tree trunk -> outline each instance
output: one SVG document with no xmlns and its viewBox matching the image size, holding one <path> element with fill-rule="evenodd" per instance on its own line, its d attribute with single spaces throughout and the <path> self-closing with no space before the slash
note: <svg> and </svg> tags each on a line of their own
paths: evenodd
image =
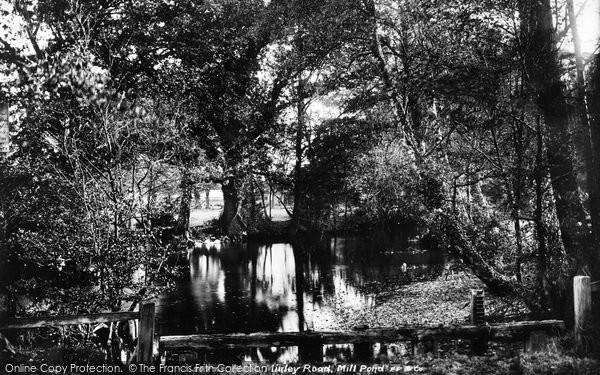
<svg viewBox="0 0 600 375">
<path fill-rule="evenodd" d="M 589 93 L 590 133 L 593 157 L 595 161 L 594 170 L 592 171 L 596 176 L 599 185 L 596 185 L 596 196 L 595 200 L 590 199 L 590 205 L 596 207 L 595 214 L 600 215 L 600 190 L 600 100 L 600 52 L 595 56 L 595 62 L 589 80 Z M 596 278 L 600 278 L 600 238 L 600 222 L 600 218 L 592 216 L 592 223 L 594 232 L 597 240 L 594 242 L 597 248 L 595 250 L 597 261 L 594 268 Z"/>
<path fill-rule="evenodd" d="M 1 196 L 0 197 L 0 322 L 4 321 L 8 316 L 8 297 L 6 287 L 8 284 L 8 270 L 7 265 L 8 251 L 7 247 L 8 223 L 8 202 L 5 201 L 8 194 L 8 188 L 5 188 L 5 179 L 0 174 L 0 181 L 4 187 L 0 189 Z"/>
<path fill-rule="evenodd" d="M 363 4 L 370 19 L 370 24 L 372 35 L 372 39 L 369 48 L 371 53 L 375 59 L 384 85 L 390 96 L 392 103 L 396 125 L 399 129 L 403 138 L 409 145 L 414 146 L 407 137 L 406 120 L 406 109 L 403 101 L 394 81 L 388 65 L 379 34 L 378 17 L 376 5 L 374 0 L 363 0 Z M 413 147 L 414 153 L 418 153 L 419 148 Z"/>
<path fill-rule="evenodd" d="M 304 130 L 306 125 L 305 110 L 305 103 L 304 99 L 305 91 L 305 83 L 302 77 L 302 72 L 299 72 L 297 88 L 297 127 L 295 143 L 295 156 L 294 179 L 294 195 L 293 218 L 293 223 L 296 229 L 301 225 L 303 202 L 302 172 L 303 148 Z M 297 43 L 298 52 L 301 57 L 302 54 L 302 41 L 299 36 Z"/>
<path fill-rule="evenodd" d="M 3 214 L 3 219 L 0 225 L 0 294 L 0 322 L 5 321 L 9 316 L 9 302 L 8 293 L 6 289 L 6 285 L 8 284 L 7 259 L 8 255 L 6 238 L 7 226 L 6 221 Z M 6 210 L 3 210 L 3 213 L 6 213 Z"/>
<path fill-rule="evenodd" d="M 562 242 L 566 252 L 570 258 L 570 273 L 574 275 L 578 268 L 585 266 L 590 259 L 586 247 L 585 212 L 580 198 L 573 160 L 572 141 L 570 135 L 568 109 L 563 94 L 563 87 L 555 43 L 550 0 L 522 0 L 521 5 L 523 40 L 527 41 L 523 47 L 528 80 L 531 89 L 537 100 L 537 104 L 548 128 L 547 147 L 547 155 Z"/>
<path fill-rule="evenodd" d="M 469 267 L 478 278 L 495 294 L 500 296 L 519 295 L 518 286 L 505 276 L 496 271 L 493 266 L 489 264 L 473 246 L 464 229 L 461 225 L 458 216 L 454 215 L 449 215 L 440 223 L 442 226 L 441 236 L 445 249 L 453 256 L 462 260 L 465 265 Z"/>
<path fill-rule="evenodd" d="M 452 213 L 455 214 L 457 213 L 457 204 L 458 182 L 457 182 L 459 177 L 454 177 L 453 181 L 452 192 L 452 201 L 451 199 L 452 207 Z"/>
<path fill-rule="evenodd" d="M 179 215 L 177 223 L 177 234 L 183 234 L 189 230 L 190 218 L 191 205 L 193 194 L 193 181 L 189 167 L 184 167 L 182 174 L 180 185 L 181 192 L 179 212 Z"/>
<path fill-rule="evenodd" d="M 537 260 L 537 269 L 539 290 L 543 293 L 542 304 L 542 308 L 545 310 L 553 304 L 551 298 L 552 294 L 547 275 L 547 256 L 546 233 L 543 217 L 543 182 L 547 173 L 544 167 L 543 148 L 543 137 L 542 133 L 541 120 L 538 115 L 537 124 L 536 147 L 535 183 L 536 203 L 534 214 L 534 218 L 538 245 Z"/>
<path fill-rule="evenodd" d="M 269 213 L 268 215 L 269 219 L 272 219 L 272 210 L 274 203 L 274 193 L 270 186 L 269 187 Z"/>
<path fill-rule="evenodd" d="M 223 232 L 227 234 L 237 234 L 238 231 L 234 222 L 238 212 L 239 204 L 240 203 L 237 189 L 235 185 L 235 180 L 231 178 L 222 184 L 222 189 L 224 202 L 223 211 L 220 217 L 220 225 Z"/>
<path fill-rule="evenodd" d="M 516 245 L 516 249 L 515 274 L 518 282 L 521 282 L 521 265 L 523 253 L 521 226 L 520 222 L 522 193 L 523 151 L 523 125 L 514 121 L 513 124 L 513 139 L 516 156 L 516 163 L 514 175 L 513 190 L 513 217 Z"/>
<path fill-rule="evenodd" d="M 585 90 L 584 61 L 582 53 L 578 26 L 576 20 L 576 15 L 573 0 L 567 0 L 567 5 L 575 52 L 576 70 L 575 92 L 576 106 L 580 123 L 580 128 L 581 140 L 580 145 L 584 159 L 586 170 L 586 180 L 588 193 L 589 197 L 588 204 L 592 226 L 592 232 L 594 243 L 600 243 L 600 160 L 598 156 L 600 145 L 592 140 L 592 134 L 595 130 L 590 121 L 587 96 Z M 600 271 L 595 264 L 596 271 Z"/>
</svg>

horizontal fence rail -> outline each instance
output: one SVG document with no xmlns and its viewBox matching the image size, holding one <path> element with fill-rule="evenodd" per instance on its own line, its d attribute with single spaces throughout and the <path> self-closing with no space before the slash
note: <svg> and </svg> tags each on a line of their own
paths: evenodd
<svg viewBox="0 0 600 375">
<path fill-rule="evenodd" d="M 311 331 L 278 333 L 265 332 L 246 334 L 202 334 L 178 336 L 160 336 L 160 350 L 206 349 L 246 347 L 294 346 L 315 344 L 386 343 L 402 341 L 424 341 L 470 339 L 485 339 L 490 341 L 521 340 L 528 338 L 532 332 L 543 332 L 554 335 L 562 332 L 565 328 L 564 322 L 559 320 L 543 320 L 476 326 L 472 325 L 462 326 L 408 326 L 386 329 L 371 329 L 336 332 L 315 332 Z"/>
<path fill-rule="evenodd" d="M 68 325 L 91 324 L 107 323 L 128 320 L 139 319 L 139 312 L 116 312 L 114 313 L 105 313 L 81 315 L 76 315 L 49 317 L 14 318 L 7 319 L 0 324 L 0 329 L 24 329 L 39 328 Z"/>
<path fill-rule="evenodd" d="M 322 345 L 345 344 L 353 344 L 356 351 L 363 358 L 368 358 L 370 351 L 370 344 L 375 343 L 383 344 L 406 341 L 412 342 L 415 353 L 421 351 L 423 344 L 432 345 L 435 353 L 438 342 L 444 340 L 471 340 L 472 350 L 485 351 L 488 341 L 503 341 L 508 342 L 525 341 L 525 350 L 534 351 L 544 347 L 547 336 L 557 336 L 565 332 L 565 323 L 560 320 L 526 321 L 496 324 L 458 325 L 445 326 L 441 325 L 408 325 L 391 328 L 357 329 L 349 331 L 319 332 L 312 331 L 298 332 L 270 332 L 219 334 L 200 334 L 176 336 L 165 336 L 155 335 L 155 305 L 151 302 L 145 301 L 140 303 L 138 312 L 120 312 L 50 317 L 12 318 L 0 323 L 0 329 L 26 329 L 68 325 L 95 324 L 131 320 L 139 320 L 138 333 L 138 344 L 134 355 L 137 363 L 150 363 L 154 362 L 155 339 L 158 339 L 158 352 L 173 352 L 198 349 L 217 349 L 243 347 L 299 346 L 301 357 L 316 361 L 322 361 Z M 476 300 L 472 297 L 472 306 L 476 306 Z M 481 294 L 471 293 L 477 298 Z"/>
<path fill-rule="evenodd" d="M 139 312 L 130 311 L 126 312 L 117 312 L 93 314 L 46 317 L 16 318 L 10 318 L 0 323 L 0 330 L 15 329 L 26 329 L 85 324 L 94 324 L 107 323 L 131 320 L 139 320 L 138 335 L 138 345 L 135 356 L 139 363 L 151 363 L 153 354 L 154 326 L 155 303 L 145 301 L 140 303 Z"/>
</svg>

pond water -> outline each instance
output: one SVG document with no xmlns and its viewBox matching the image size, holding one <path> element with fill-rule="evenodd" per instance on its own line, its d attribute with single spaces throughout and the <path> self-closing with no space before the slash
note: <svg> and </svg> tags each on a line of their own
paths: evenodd
<svg viewBox="0 0 600 375">
<path fill-rule="evenodd" d="M 444 259 L 441 253 L 419 248 L 406 234 L 373 233 L 369 236 L 324 237 L 320 239 L 281 243 L 250 242 L 241 244 L 203 246 L 188 251 L 189 274 L 174 292 L 162 296 L 157 302 L 157 329 L 160 335 L 179 335 L 199 333 L 247 333 L 263 331 L 288 332 L 311 330 L 336 330 L 342 327 L 340 310 L 362 310 L 376 303 L 374 294 L 382 285 L 401 284 L 431 277 L 432 273 L 440 272 Z"/>
</svg>

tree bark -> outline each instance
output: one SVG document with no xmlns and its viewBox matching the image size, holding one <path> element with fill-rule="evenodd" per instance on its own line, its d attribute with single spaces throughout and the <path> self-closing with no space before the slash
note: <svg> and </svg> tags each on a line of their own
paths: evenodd
<svg viewBox="0 0 600 375">
<path fill-rule="evenodd" d="M 237 189 L 234 178 L 230 178 L 222 184 L 222 189 L 224 202 L 223 211 L 219 219 L 221 228 L 226 234 L 237 234 L 237 229 L 234 220 L 237 215 L 240 202 Z"/>
<path fill-rule="evenodd" d="M 189 229 L 190 219 L 191 204 L 193 195 L 193 181 L 189 167 L 185 166 L 183 170 L 180 184 L 181 194 L 180 200 L 179 215 L 177 223 L 177 233 L 180 234 L 186 233 Z"/>
<path fill-rule="evenodd" d="M 594 66 L 591 72 L 588 89 L 589 94 L 589 111 L 590 117 L 589 121 L 590 125 L 590 133 L 593 157 L 595 161 L 594 169 L 593 173 L 595 173 L 598 179 L 596 189 L 600 189 L 600 101 L 600 53 L 595 56 Z M 600 244 L 600 238 L 600 224 L 595 221 L 600 219 L 592 217 L 592 223 L 596 238 L 595 244 L 597 248 L 595 249 L 596 261 L 594 269 L 596 278 L 600 278 Z M 600 197 L 596 195 L 596 200 L 590 200 L 590 205 L 596 206 L 596 214 L 600 214 Z"/>
<path fill-rule="evenodd" d="M 8 284 L 8 270 L 7 266 L 8 250 L 7 245 L 8 226 L 9 222 L 8 217 L 9 215 L 7 197 L 9 192 L 9 188 L 3 172 L 0 176 L 0 182 L 2 187 L 0 189 L 0 322 L 3 322 L 9 315 L 9 304 L 8 291 L 5 289 Z"/>
<path fill-rule="evenodd" d="M 442 227 L 441 233 L 443 240 L 443 247 L 452 255 L 457 258 L 462 260 L 465 265 L 469 267 L 478 278 L 495 294 L 500 296 L 519 295 L 518 285 L 505 276 L 496 271 L 493 266 L 489 264 L 473 246 L 464 229 L 459 223 L 458 217 L 454 215 L 450 215 L 441 222 Z"/>
<path fill-rule="evenodd" d="M 384 85 L 390 96 L 393 105 L 394 115 L 397 122 L 396 126 L 400 129 L 403 139 L 412 145 L 409 139 L 407 139 L 406 118 L 407 112 L 402 99 L 399 93 L 387 63 L 378 29 L 378 17 L 375 0 L 363 0 L 363 4 L 370 19 L 371 25 L 372 39 L 369 48 L 371 53 L 375 59 Z M 414 151 L 418 153 L 418 148 L 413 147 Z"/>
<path fill-rule="evenodd" d="M 522 17 L 521 23 L 522 37 L 526 42 L 523 48 L 527 81 L 533 94 L 536 98 L 537 104 L 546 124 L 548 132 L 547 143 L 547 156 L 562 243 L 570 259 L 570 273 L 574 273 L 589 262 L 589 253 L 586 247 L 585 211 L 580 197 L 573 159 L 572 141 L 569 130 L 569 119 L 567 105 L 563 95 L 563 87 L 555 43 L 550 0 L 522 0 L 520 4 Z"/>
<path fill-rule="evenodd" d="M 293 218 L 293 223 L 296 229 L 301 225 L 302 212 L 303 206 L 302 167 L 304 131 L 306 125 L 305 110 L 305 102 L 304 98 L 305 94 L 305 83 L 302 76 L 302 71 L 300 71 L 298 75 L 297 94 L 297 126 L 295 144 L 295 156 L 294 179 L 294 195 Z M 297 40 L 298 55 L 302 57 L 303 44 L 301 35 Z"/>
<path fill-rule="evenodd" d="M 538 115 L 537 124 L 536 147 L 535 184 L 536 202 L 534 214 L 534 218 L 538 245 L 537 254 L 537 268 L 539 289 L 543 292 L 542 307 L 545 310 L 552 305 L 551 298 L 552 294 L 547 275 L 547 256 L 546 233 L 543 217 L 543 182 L 547 173 L 543 165 L 543 139 L 541 121 Z"/>
<path fill-rule="evenodd" d="M 9 316 L 9 300 L 8 293 L 6 289 L 8 282 L 7 262 L 6 262 L 8 255 L 6 239 L 6 225 L 4 221 L 1 225 L 0 232 L 0 322 L 5 321 Z"/>
<path fill-rule="evenodd" d="M 516 249 L 515 274 L 518 282 L 521 282 L 521 267 L 523 252 L 521 226 L 521 212 L 522 190 L 523 158 L 523 125 L 514 121 L 513 124 L 513 139 L 516 156 L 516 164 L 513 179 L 513 220 L 515 233 Z"/>
<path fill-rule="evenodd" d="M 586 179 L 588 195 L 589 195 L 588 204 L 592 226 L 592 235 L 595 243 L 600 243 L 600 167 L 598 155 L 600 145 L 592 140 L 592 133 L 597 130 L 593 129 L 589 116 L 588 99 L 585 88 L 584 63 L 581 47 L 579 32 L 573 0 L 567 0 L 570 27 L 572 34 L 575 53 L 576 71 L 575 92 L 576 106 L 578 114 L 581 139 L 580 145 L 584 159 L 586 170 Z"/>
</svg>

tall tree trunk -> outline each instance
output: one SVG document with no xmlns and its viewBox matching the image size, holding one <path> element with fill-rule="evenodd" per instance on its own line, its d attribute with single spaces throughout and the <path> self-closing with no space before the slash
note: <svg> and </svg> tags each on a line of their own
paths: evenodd
<svg viewBox="0 0 600 375">
<path fill-rule="evenodd" d="M 516 161 L 513 186 L 513 215 L 515 235 L 516 245 L 516 251 L 515 274 L 518 282 L 521 282 L 521 265 L 523 253 L 522 244 L 521 222 L 520 219 L 521 211 L 522 191 L 523 155 L 523 125 L 519 122 L 513 121 L 513 139 L 516 156 Z"/>
<path fill-rule="evenodd" d="M 296 230 L 301 224 L 301 220 L 303 213 L 303 201 L 302 170 L 303 150 L 304 130 L 306 126 L 305 107 L 305 83 L 302 76 L 302 71 L 298 72 L 297 97 L 297 127 L 295 143 L 295 156 L 294 179 L 294 195 L 293 218 L 293 223 Z M 302 38 L 300 35 L 297 39 L 297 48 L 299 56 L 302 57 L 303 51 L 303 43 Z"/>
<path fill-rule="evenodd" d="M 7 230 L 6 210 L 3 203 L 2 212 L 2 220 L 0 220 L 0 321 L 4 321 L 9 315 L 9 302 L 8 293 L 5 286 L 8 284 L 7 259 L 8 255 L 6 238 Z M 4 200 L 1 197 L 0 200 Z"/>
<path fill-rule="evenodd" d="M 189 230 L 190 218 L 191 205 L 193 194 L 193 189 L 194 185 L 190 169 L 189 167 L 185 166 L 183 169 L 180 184 L 181 195 L 180 200 L 179 215 L 177 223 L 177 234 L 183 234 Z"/>
<path fill-rule="evenodd" d="M 390 96 L 396 122 L 396 126 L 400 129 L 401 135 L 406 142 L 413 147 L 414 151 L 418 154 L 419 148 L 414 146 L 410 139 L 407 138 L 406 119 L 407 115 L 407 111 L 396 84 L 390 71 L 386 57 L 384 53 L 378 29 L 379 20 L 375 0 L 363 0 L 363 4 L 370 19 L 372 36 L 369 47 L 370 51 L 376 62 L 382 80 Z"/>
<path fill-rule="evenodd" d="M 243 162 L 242 152 L 234 134 L 239 134 L 243 126 L 237 121 L 232 121 L 230 129 L 224 124 L 216 128 L 221 145 L 225 151 L 224 157 L 225 165 L 223 166 L 227 176 L 221 184 L 221 188 L 223 195 L 223 210 L 219 218 L 219 225 L 222 233 L 226 234 L 237 235 L 241 230 L 239 221 L 235 223 L 238 216 L 239 206 L 241 201 L 238 189 L 240 181 L 242 181 L 244 176 L 239 170 Z"/>
<path fill-rule="evenodd" d="M 548 280 L 547 273 L 547 256 L 546 233 L 543 217 L 543 182 L 547 173 L 544 167 L 543 146 L 543 138 L 541 120 L 538 115 L 537 121 L 536 148 L 535 181 L 536 205 L 535 204 L 534 218 L 538 245 L 537 254 L 537 268 L 539 289 L 543 292 L 542 307 L 545 310 L 553 304 L 551 298 L 552 294 Z"/>
<path fill-rule="evenodd" d="M 230 178 L 222 184 L 222 189 L 224 202 L 223 211 L 220 217 L 220 226 L 223 231 L 228 234 L 236 234 L 237 229 L 234 221 L 237 215 L 240 202 L 237 189 L 235 185 L 235 178 Z"/>
<path fill-rule="evenodd" d="M 588 204 L 592 226 L 592 232 L 594 243 L 600 244 L 600 160 L 594 151 L 600 147 L 599 143 L 594 143 L 592 139 L 592 132 L 594 132 L 590 122 L 587 96 L 585 89 L 584 61 L 581 49 L 581 45 L 579 32 L 573 0 L 567 0 L 570 27 L 572 34 L 575 53 L 576 69 L 575 94 L 577 112 L 580 124 L 581 143 L 580 143 L 584 159 L 586 170 L 586 177 L 587 189 L 589 197 Z M 593 268 L 598 272 L 597 265 Z"/>
<path fill-rule="evenodd" d="M 568 109 L 563 94 L 563 88 L 555 43 L 550 0 L 521 0 L 521 7 L 523 40 L 527 41 L 523 49 L 529 85 L 537 100 L 537 104 L 548 128 L 547 147 L 547 155 L 562 243 L 570 259 L 570 273 L 574 274 L 578 269 L 588 263 L 590 254 L 586 250 L 585 212 L 579 194 L 573 159 L 572 141 L 570 135 Z"/>
<path fill-rule="evenodd" d="M 593 68 L 590 75 L 588 90 L 589 102 L 589 114 L 590 134 L 594 164 L 594 170 L 590 172 L 596 175 L 596 200 L 590 200 L 590 205 L 594 206 L 596 215 L 600 215 L 600 123 L 600 53 L 596 53 Z M 597 259 L 594 269 L 596 278 L 600 278 L 600 238 L 600 222 L 597 222 L 600 218 L 592 216 L 592 222 L 593 228 L 596 238 L 594 242 L 596 245 L 595 254 Z"/>
<path fill-rule="evenodd" d="M 8 293 L 7 292 L 6 287 L 8 283 L 8 276 L 7 259 L 8 255 L 7 242 L 9 214 L 7 198 L 9 191 L 3 173 L 0 173 L 0 180 L 1 185 L 0 190 L 0 321 L 4 321 L 4 319 L 8 317 L 9 305 Z"/>
<path fill-rule="evenodd" d="M 269 211 L 268 215 L 269 219 L 272 219 L 272 210 L 274 203 L 274 194 L 272 189 L 270 185 L 269 186 Z"/>
</svg>

